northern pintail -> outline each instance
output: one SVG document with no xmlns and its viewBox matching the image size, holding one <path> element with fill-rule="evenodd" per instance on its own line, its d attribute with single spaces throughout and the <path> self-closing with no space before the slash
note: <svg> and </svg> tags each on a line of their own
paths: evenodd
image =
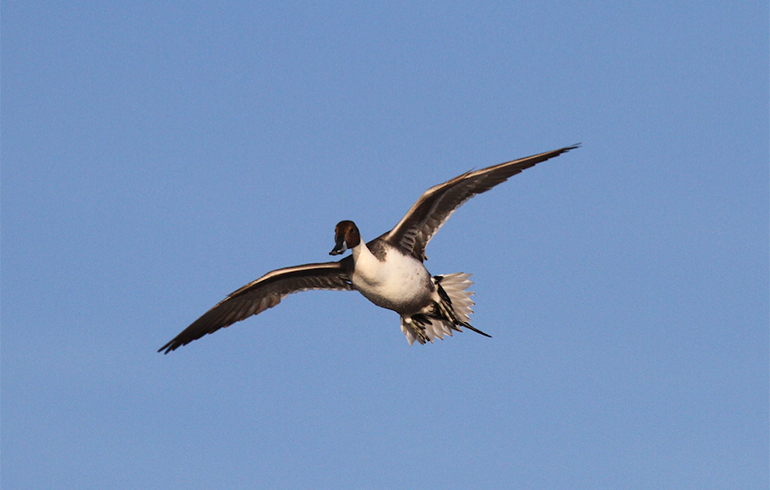
<svg viewBox="0 0 770 490">
<path fill-rule="evenodd" d="M 335 245 L 330 255 L 339 255 L 350 249 L 353 253 L 340 261 L 308 264 L 274 270 L 235 291 L 204 314 L 158 351 L 167 353 L 211 333 L 275 306 L 289 294 L 314 289 L 337 290 L 357 290 L 376 305 L 400 313 L 402 330 L 411 346 L 415 340 L 423 345 L 465 327 L 487 337 L 491 337 L 468 323 L 472 305 L 469 274 L 461 273 L 431 276 L 423 263 L 428 242 L 454 212 L 471 197 L 484 192 L 526 169 L 578 147 L 574 145 L 466 173 L 427 190 L 393 229 L 366 244 L 362 241 L 358 227 L 351 221 L 341 221 L 335 227 Z"/>
</svg>

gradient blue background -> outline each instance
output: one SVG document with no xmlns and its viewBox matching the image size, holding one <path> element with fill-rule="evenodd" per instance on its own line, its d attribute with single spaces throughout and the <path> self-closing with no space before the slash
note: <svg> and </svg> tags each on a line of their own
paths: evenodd
<svg viewBox="0 0 770 490">
<path fill-rule="evenodd" d="M 78 488 L 497 489 L 767 489 L 768 479 L 768 2 L 393 2 L 362 6 L 360 2 L 7 2 L 2 3 L 2 488 L 6 489 Z M 425 189 L 459 173 L 579 142 L 584 147 L 527 171 L 460 208 L 427 248 L 432 273 L 472 272 L 477 305 L 471 321 L 493 339 L 466 332 L 429 346 L 407 346 L 396 314 L 374 307 L 356 293 L 314 292 L 289 297 L 278 307 L 164 356 L 155 351 L 229 292 L 277 267 L 328 260 L 336 221 L 353 218 L 367 239 L 390 229 Z"/>
</svg>

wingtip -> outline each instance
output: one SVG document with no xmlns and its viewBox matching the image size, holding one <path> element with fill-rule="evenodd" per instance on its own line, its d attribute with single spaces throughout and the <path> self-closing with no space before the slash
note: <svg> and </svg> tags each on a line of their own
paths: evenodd
<svg viewBox="0 0 770 490">
<path fill-rule="evenodd" d="M 172 340 L 160 348 L 157 352 L 166 355 L 170 352 L 175 350 L 179 345 L 174 345 L 174 341 Z"/>
<path fill-rule="evenodd" d="M 552 155 L 550 158 L 564 154 L 572 150 L 578 149 L 582 146 L 582 142 L 579 142 L 562 148 L 549 153 Z"/>
</svg>

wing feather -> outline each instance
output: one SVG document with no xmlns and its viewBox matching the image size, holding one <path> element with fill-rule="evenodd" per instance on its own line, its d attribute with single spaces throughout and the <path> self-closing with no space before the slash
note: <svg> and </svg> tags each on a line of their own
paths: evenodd
<svg viewBox="0 0 770 490">
<path fill-rule="evenodd" d="M 212 308 L 159 350 L 165 354 L 209 334 L 275 306 L 286 296 L 293 293 L 309 290 L 352 290 L 348 272 L 353 260 L 348 257 L 338 262 L 316 263 L 278 269 L 270 272 L 237 290 Z"/>
<path fill-rule="evenodd" d="M 429 241 L 455 211 L 470 198 L 487 191 L 511 177 L 537 164 L 579 147 L 575 145 L 503 163 L 475 171 L 469 171 L 444 183 L 430 188 L 423 194 L 394 228 L 382 237 L 409 250 L 417 260 L 426 260 L 425 249 Z"/>
</svg>

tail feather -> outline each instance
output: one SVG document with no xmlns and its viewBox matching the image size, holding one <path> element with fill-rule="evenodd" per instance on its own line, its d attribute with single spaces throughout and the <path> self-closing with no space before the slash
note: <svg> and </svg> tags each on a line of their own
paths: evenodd
<svg viewBox="0 0 770 490">
<path fill-rule="evenodd" d="M 472 274 L 460 273 L 442 275 L 433 277 L 434 284 L 439 290 L 443 289 L 449 300 L 449 305 L 453 311 L 456 319 L 463 323 L 468 323 L 470 314 L 474 312 L 471 307 L 475 304 L 471 298 L 475 293 L 466 290 L 474 283 L 468 279 Z"/>
<path fill-rule="evenodd" d="M 452 336 L 452 329 L 457 330 L 451 323 L 421 315 L 415 315 L 409 318 L 401 317 L 401 330 L 406 336 L 408 343 L 411 345 L 416 341 L 421 344 L 428 342 L 432 343 L 435 338 L 443 339 L 445 335 Z"/>
<path fill-rule="evenodd" d="M 470 314 L 473 312 L 471 307 L 475 304 L 471 299 L 473 292 L 467 290 L 473 283 L 468 279 L 472 274 L 460 273 L 434 276 L 432 280 L 442 300 L 436 305 L 436 311 L 430 315 L 420 314 L 401 318 L 401 328 L 411 346 L 416 341 L 422 344 L 433 342 L 435 338 L 443 339 L 445 335 L 452 336 L 452 331 L 462 331 L 460 327 L 466 327 L 482 335 L 489 337 L 490 336 L 468 324 Z"/>
</svg>

